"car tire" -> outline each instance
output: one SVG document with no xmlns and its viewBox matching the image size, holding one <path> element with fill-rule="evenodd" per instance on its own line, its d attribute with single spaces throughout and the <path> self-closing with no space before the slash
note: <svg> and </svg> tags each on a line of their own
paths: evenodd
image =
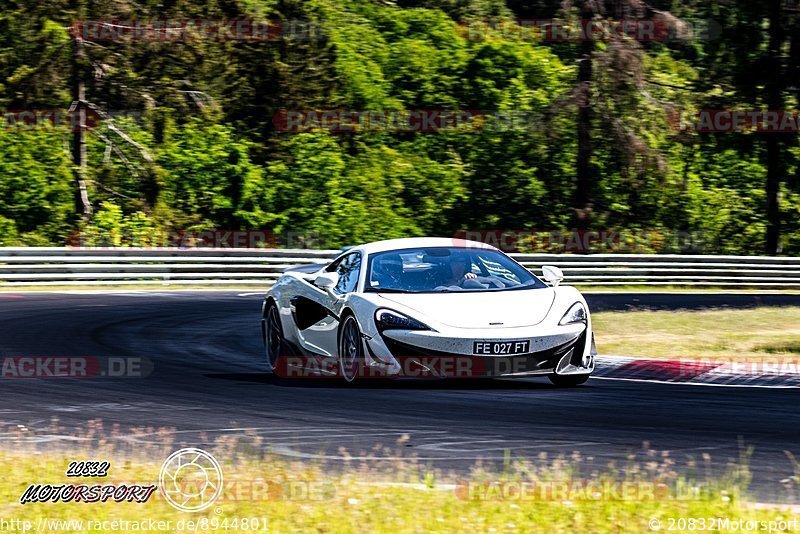
<svg viewBox="0 0 800 534">
<path fill-rule="evenodd" d="M 360 330 L 358 323 L 354 315 L 350 313 L 342 314 L 339 330 L 338 341 L 338 357 L 340 374 L 345 381 L 350 384 L 356 383 L 364 362 L 364 348 Z"/>
<path fill-rule="evenodd" d="M 274 373 L 281 359 L 286 354 L 285 347 L 285 338 L 283 332 L 278 308 L 274 301 L 270 301 L 264 314 L 264 338 L 266 357 Z"/>
<path fill-rule="evenodd" d="M 549 379 L 556 387 L 565 388 L 575 387 L 585 383 L 590 378 L 590 374 L 564 375 L 559 375 L 554 373 L 549 375 Z"/>
</svg>

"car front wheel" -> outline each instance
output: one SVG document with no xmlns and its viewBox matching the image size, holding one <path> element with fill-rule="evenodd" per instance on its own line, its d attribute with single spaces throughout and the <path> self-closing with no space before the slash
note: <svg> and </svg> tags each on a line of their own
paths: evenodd
<svg viewBox="0 0 800 534">
<path fill-rule="evenodd" d="M 340 371 L 342 376 L 346 382 L 351 383 L 355 382 L 359 374 L 364 359 L 363 346 L 360 329 L 354 315 L 346 315 L 343 319 L 340 329 L 339 338 L 339 357 Z"/>
<path fill-rule="evenodd" d="M 278 366 L 280 358 L 284 355 L 284 338 L 277 305 L 272 301 L 268 306 L 265 316 L 265 329 L 264 334 L 267 359 L 273 370 Z"/>
</svg>

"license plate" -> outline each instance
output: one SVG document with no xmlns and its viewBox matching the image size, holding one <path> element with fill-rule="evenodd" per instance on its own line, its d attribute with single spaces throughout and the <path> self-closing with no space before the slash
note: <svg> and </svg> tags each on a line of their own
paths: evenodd
<svg viewBox="0 0 800 534">
<path fill-rule="evenodd" d="M 530 340 L 514 340 L 510 341 L 478 341 L 474 342 L 473 350 L 473 354 L 478 355 L 513 355 L 524 354 L 530 352 Z"/>
</svg>

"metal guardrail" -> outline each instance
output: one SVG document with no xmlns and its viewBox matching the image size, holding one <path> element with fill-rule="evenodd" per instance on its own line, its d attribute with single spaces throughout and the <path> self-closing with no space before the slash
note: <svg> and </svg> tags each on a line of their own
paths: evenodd
<svg viewBox="0 0 800 534">
<path fill-rule="evenodd" d="M 654 286 L 783 289 L 800 288 L 800 258 L 790 257 L 689 255 L 632 255 L 598 254 L 592 255 L 514 254 L 515 259 L 534 272 L 544 264 L 556 265 L 563 270 L 566 283 L 583 286 Z"/>
<path fill-rule="evenodd" d="M 324 264 L 340 252 L 335 250 L 257 249 L 87 248 L 28 247 L 24 248 L 0 248 L 0 287 L 37 286 L 94 286 L 155 284 L 174 285 L 232 286 L 236 285 L 269 286 L 287 267 L 313 263 Z M 541 265 L 548 264 L 559 266 L 564 271 L 566 283 L 587 287 L 596 286 L 660 286 L 781 289 L 800 289 L 800 257 L 715 256 L 643 255 L 598 254 L 594 255 L 511 254 L 524 265 L 539 275 Z"/>
<path fill-rule="evenodd" d="M 0 247 L 0 287 L 33 286 L 92 286 L 162 284 L 167 285 L 251 285 L 260 286 L 271 285 L 285 269 L 293 266 L 314 263 L 325 264 L 339 252 L 334 250 L 235 249 L 120 248 Z"/>
</svg>

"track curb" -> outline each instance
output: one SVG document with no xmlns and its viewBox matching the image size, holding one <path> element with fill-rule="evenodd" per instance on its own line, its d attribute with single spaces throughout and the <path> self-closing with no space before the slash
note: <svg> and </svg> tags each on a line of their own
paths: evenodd
<svg viewBox="0 0 800 534">
<path fill-rule="evenodd" d="M 713 359 L 700 360 L 692 359 L 652 359 L 615 356 L 598 356 L 596 362 L 596 368 L 592 376 L 600 378 L 704 385 L 791 388 L 800 387 L 800 358 L 780 357 Z"/>
</svg>

